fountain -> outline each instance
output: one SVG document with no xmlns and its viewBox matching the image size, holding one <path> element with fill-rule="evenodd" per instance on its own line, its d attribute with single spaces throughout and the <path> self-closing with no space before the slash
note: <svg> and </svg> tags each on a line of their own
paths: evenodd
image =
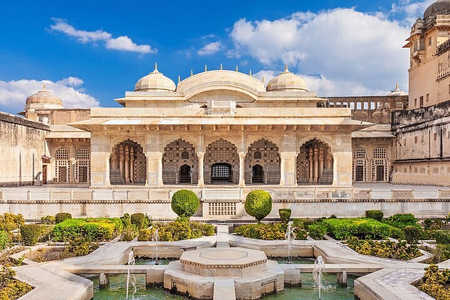
<svg viewBox="0 0 450 300">
<path fill-rule="evenodd" d="M 159 238 L 158 229 L 155 229 L 155 230 L 152 236 L 152 241 L 155 242 L 155 258 L 154 263 L 155 265 L 159 265 L 158 256 L 159 256 L 158 247 Z"/>
<path fill-rule="evenodd" d="M 134 289 L 133 292 L 133 297 L 131 298 L 134 298 L 134 294 L 135 294 L 137 290 L 136 283 L 136 279 L 133 273 L 132 275 L 131 272 L 130 266 L 135 264 L 135 259 L 133 250 L 130 250 L 128 257 L 128 263 L 127 263 L 129 267 L 128 268 L 127 276 L 126 289 L 126 299 L 129 299 L 129 285 L 131 281 L 131 283 Z"/>
<path fill-rule="evenodd" d="M 314 279 L 316 288 L 317 289 L 319 294 L 319 298 L 317 299 L 321 300 L 321 292 L 323 288 L 322 279 L 323 270 L 325 266 L 324 267 L 324 262 L 321 256 L 318 256 L 316 260 L 315 259 L 313 274 Z"/>
<path fill-rule="evenodd" d="M 291 220 L 288 224 L 287 231 L 286 229 L 285 239 L 288 244 L 287 249 L 287 263 L 290 264 L 291 264 L 291 244 L 293 238 L 295 241 L 296 235 L 294 232 L 294 228 L 292 226 L 293 222 Z"/>
</svg>

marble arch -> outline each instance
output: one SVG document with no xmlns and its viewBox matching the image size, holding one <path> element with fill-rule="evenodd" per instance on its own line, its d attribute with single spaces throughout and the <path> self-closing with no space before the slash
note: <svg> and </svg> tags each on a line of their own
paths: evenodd
<svg viewBox="0 0 450 300">
<path fill-rule="evenodd" d="M 245 184 L 271 184 L 276 185 L 280 183 L 281 175 L 281 161 L 278 146 L 271 141 L 263 138 L 253 142 L 249 147 L 245 159 Z"/>
<path fill-rule="evenodd" d="M 118 185 L 122 184 L 131 185 L 144 185 L 146 182 L 146 158 L 141 145 L 133 140 L 127 139 L 115 145 L 112 150 L 110 157 L 110 181 L 112 185 Z"/>
<path fill-rule="evenodd" d="M 182 183 L 193 184 L 197 184 L 198 180 L 198 160 L 194 145 L 183 139 L 180 138 L 167 144 L 164 149 L 163 160 L 163 184 L 177 184 Z"/>
<path fill-rule="evenodd" d="M 326 143 L 317 138 L 314 138 L 301 145 L 300 152 L 297 157 L 297 181 L 299 185 L 331 185 L 333 182 L 333 157 L 331 151 L 331 147 Z"/>
<path fill-rule="evenodd" d="M 207 146 L 204 158 L 204 178 L 205 184 L 222 183 L 229 183 L 238 184 L 240 176 L 240 160 L 237 148 L 234 144 L 227 140 L 221 138 L 211 143 Z"/>
</svg>

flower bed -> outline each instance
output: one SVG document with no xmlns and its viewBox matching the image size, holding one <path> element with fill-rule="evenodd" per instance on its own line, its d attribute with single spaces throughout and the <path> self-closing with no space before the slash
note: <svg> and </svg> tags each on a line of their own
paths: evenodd
<svg viewBox="0 0 450 300">
<path fill-rule="evenodd" d="M 446 300 L 450 299 L 450 291 L 449 287 L 450 281 L 450 270 L 446 269 L 445 271 L 439 271 L 438 265 L 431 265 L 425 269 L 426 271 L 424 278 L 420 280 L 420 281 L 417 285 L 420 290 L 426 293 L 437 300 Z"/>
<path fill-rule="evenodd" d="M 59 242 L 73 240 L 83 237 L 91 241 L 106 241 L 112 239 L 120 233 L 122 229 L 122 221 L 118 218 L 82 218 L 78 219 L 68 219 L 56 225 L 52 231 L 52 236 L 53 240 Z"/>
<path fill-rule="evenodd" d="M 203 236 L 211 236 L 215 234 L 215 229 L 213 225 L 203 223 L 187 222 L 172 222 L 168 223 L 154 223 L 152 227 L 147 229 L 140 229 L 138 239 L 140 241 L 151 241 L 153 237 L 155 230 L 158 229 L 159 241 L 175 241 L 191 239 L 199 238 Z"/>
<path fill-rule="evenodd" d="M 15 271 L 10 268 L 6 266 L 2 266 L 0 272 L 0 299 L 5 300 L 13 300 L 18 299 L 33 289 L 30 285 L 27 284 L 14 279 Z"/>
<path fill-rule="evenodd" d="M 284 240 L 286 237 L 287 224 L 283 223 L 272 223 L 266 224 L 260 223 L 258 224 L 243 225 L 238 227 L 233 231 L 238 235 L 250 238 L 266 240 Z M 294 229 L 294 233 L 297 240 L 306 240 L 307 234 L 303 227 L 303 223 L 294 221 L 293 225 Z"/>
<path fill-rule="evenodd" d="M 361 240 L 356 237 L 353 237 L 347 240 L 347 245 L 352 249 L 361 254 L 374 256 L 379 257 L 395 259 L 404 260 L 409 260 L 418 257 L 422 255 L 417 246 L 413 245 L 409 245 L 404 241 L 399 242 L 397 243 L 389 240 L 383 241 Z"/>
</svg>

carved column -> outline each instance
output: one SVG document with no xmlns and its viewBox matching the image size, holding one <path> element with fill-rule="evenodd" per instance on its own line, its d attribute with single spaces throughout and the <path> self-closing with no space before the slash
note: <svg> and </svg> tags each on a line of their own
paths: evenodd
<svg viewBox="0 0 450 300">
<path fill-rule="evenodd" d="M 124 178 L 124 150 L 123 145 L 122 143 L 119 147 L 119 166 L 120 174 L 121 178 Z"/>
<path fill-rule="evenodd" d="M 310 148 L 309 149 L 309 183 L 312 183 L 313 181 L 313 151 L 312 147 Z"/>
<path fill-rule="evenodd" d="M 135 157 L 134 147 L 131 147 L 130 152 L 130 182 L 133 183 L 134 183 L 135 180 L 134 175 L 134 165 Z"/>
<path fill-rule="evenodd" d="M 160 152 L 158 154 L 158 186 L 163 186 L 163 175 L 162 177 L 163 169 L 163 164 L 162 160 L 163 158 L 163 154 L 164 153 Z"/>
<path fill-rule="evenodd" d="M 319 151 L 319 181 L 322 177 L 322 175 L 324 167 L 324 147 L 325 146 L 321 145 Z"/>
<path fill-rule="evenodd" d="M 125 155 L 124 153 L 125 159 L 125 177 L 124 179 L 125 183 L 129 183 L 130 182 L 129 178 L 129 164 L 130 160 L 129 151 L 129 147 L 127 144 L 125 147 Z"/>
<path fill-rule="evenodd" d="M 198 161 L 198 185 L 199 187 L 203 187 L 204 185 L 204 157 L 205 153 L 203 152 L 199 152 L 197 153 Z"/>
<path fill-rule="evenodd" d="M 245 185 L 245 154 L 244 152 L 240 152 L 239 155 L 240 162 L 239 167 L 239 185 L 240 187 L 244 187 Z"/>
<path fill-rule="evenodd" d="M 317 183 L 318 181 L 318 150 L 317 145 L 314 149 L 314 175 L 313 180 L 314 178 L 314 183 Z"/>
</svg>

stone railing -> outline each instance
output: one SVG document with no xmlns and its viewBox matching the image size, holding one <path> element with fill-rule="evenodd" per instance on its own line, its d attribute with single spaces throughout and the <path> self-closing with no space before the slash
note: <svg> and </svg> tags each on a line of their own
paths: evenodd
<svg viewBox="0 0 450 300">
<path fill-rule="evenodd" d="M 440 199 L 450 201 L 450 189 L 428 192 L 409 190 L 358 190 L 351 187 L 347 188 L 319 187 L 294 187 L 290 188 L 272 187 L 259 187 L 255 188 L 245 187 L 241 188 L 237 187 L 216 188 L 184 187 L 176 187 L 170 188 L 113 189 L 48 189 L 42 188 L 20 189 L 6 189 L 0 190 L 0 202 L 17 202 L 36 201 L 44 203 L 51 201 L 68 202 L 101 201 L 118 201 L 170 203 L 173 194 L 181 188 L 187 188 L 195 192 L 203 202 L 239 202 L 244 201 L 248 193 L 255 189 L 264 189 L 270 193 L 275 203 L 316 202 L 334 202 L 345 201 L 362 202 L 374 200 L 405 201 L 439 200 Z"/>
</svg>

